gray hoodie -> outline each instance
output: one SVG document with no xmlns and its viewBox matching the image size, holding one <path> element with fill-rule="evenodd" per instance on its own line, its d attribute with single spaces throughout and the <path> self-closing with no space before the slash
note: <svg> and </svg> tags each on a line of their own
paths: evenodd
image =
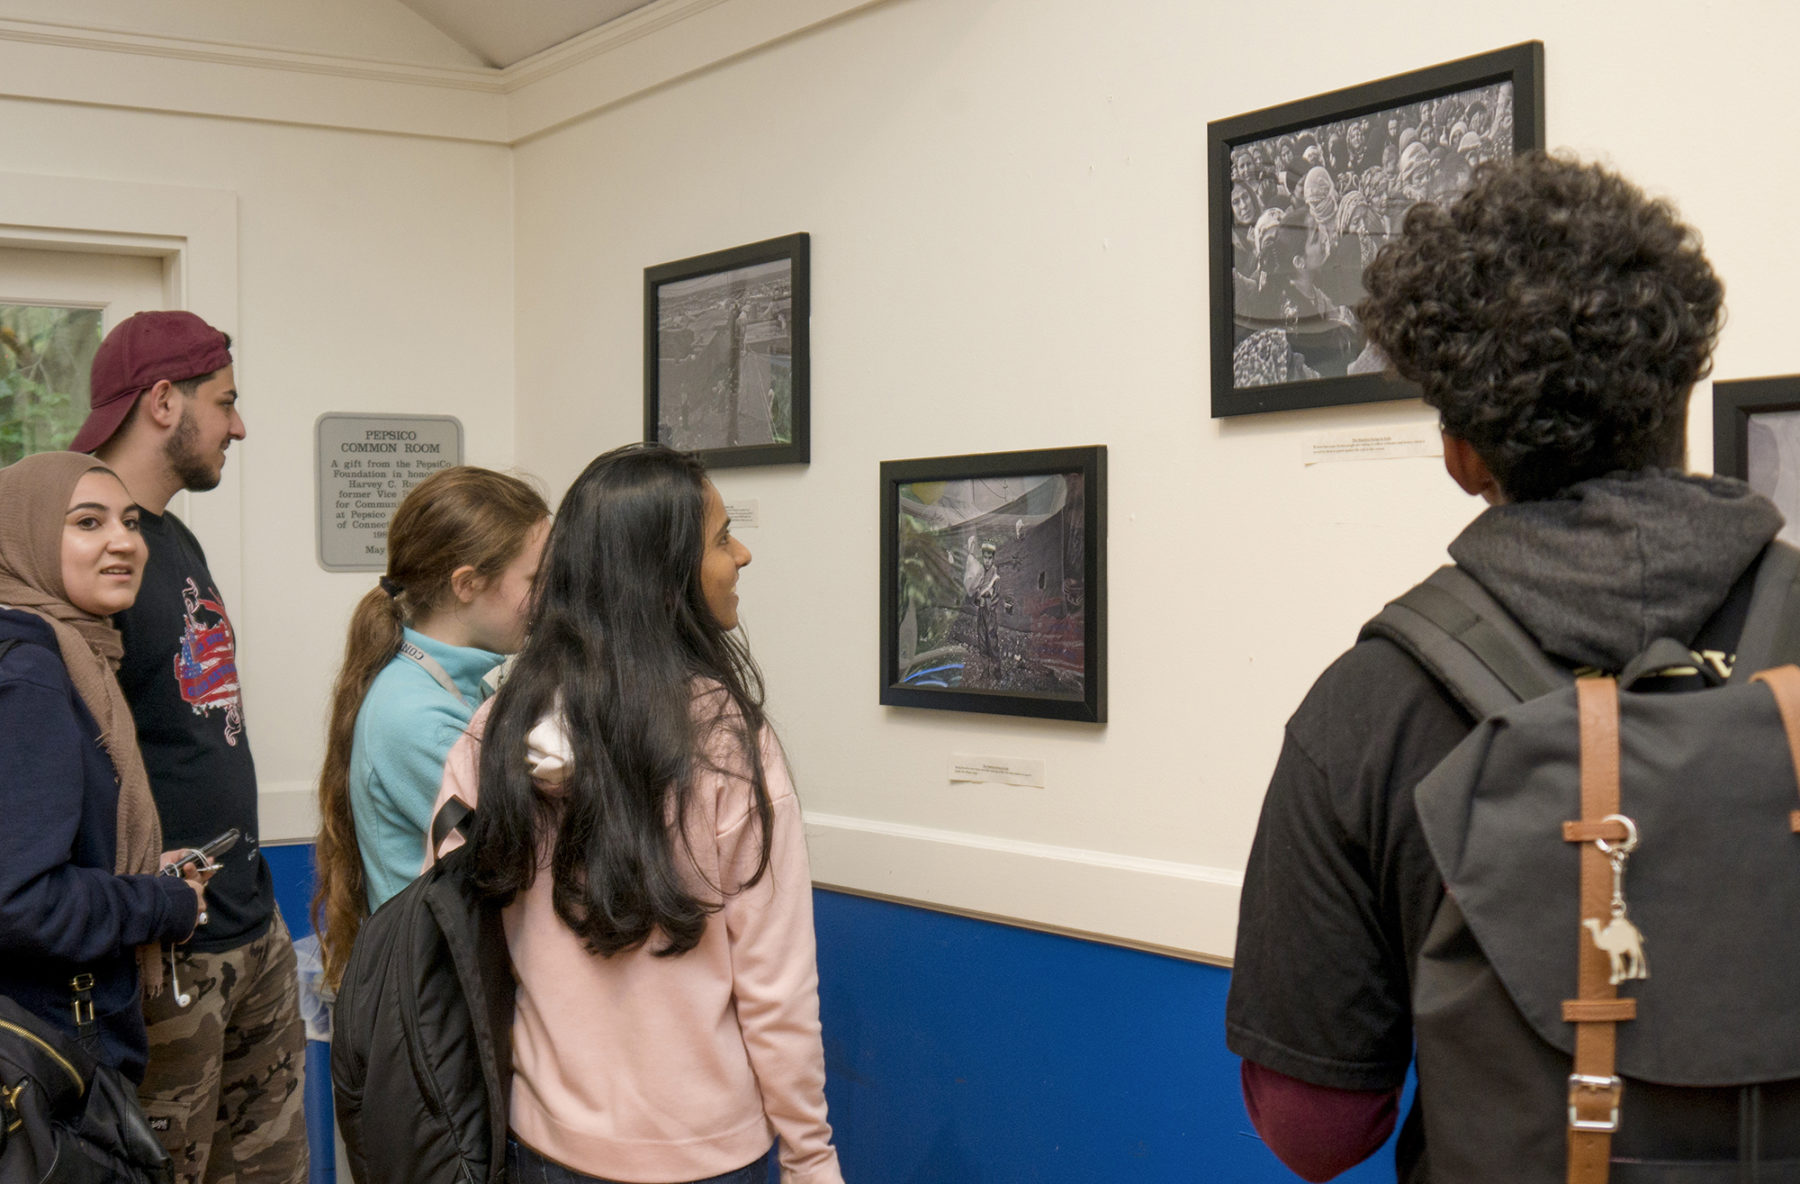
<svg viewBox="0 0 1800 1184">
<path fill-rule="evenodd" d="M 1489 591 L 1549 653 L 1577 664 L 1615 671 L 1661 636 L 1688 643 L 1725 601 L 1734 584 L 1784 524 L 1779 510 L 1741 481 L 1654 469 L 1617 473 L 1583 482 L 1552 498 L 1494 506 L 1480 515 L 1449 545 L 1450 556 Z"/>
</svg>

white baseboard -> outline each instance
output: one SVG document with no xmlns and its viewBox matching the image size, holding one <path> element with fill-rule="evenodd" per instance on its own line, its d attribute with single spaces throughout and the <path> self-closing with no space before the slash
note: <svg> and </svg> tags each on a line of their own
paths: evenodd
<svg viewBox="0 0 1800 1184">
<path fill-rule="evenodd" d="M 1226 964 L 1233 952 L 1241 871 L 823 813 L 807 812 L 805 823 L 814 881 L 817 885 Z M 306 782 L 264 783 L 259 800 L 262 841 L 266 844 L 313 842 L 318 830 L 316 787 Z"/>
<path fill-rule="evenodd" d="M 1233 952 L 1242 871 L 1151 859 L 808 811 L 804 820 L 814 880 L 817 885 L 857 892 L 1227 964 Z"/>
</svg>

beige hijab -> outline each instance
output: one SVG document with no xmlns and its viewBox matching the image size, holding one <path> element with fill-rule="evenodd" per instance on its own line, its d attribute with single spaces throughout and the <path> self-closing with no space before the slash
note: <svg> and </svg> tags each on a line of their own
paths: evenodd
<svg viewBox="0 0 1800 1184">
<path fill-rule="evenodd" d="M 148 874 L 158 869 L 162 838 L 158 815 L 138 746 L 133 717 L 114 674 L 123 653 L 122 640 L 108 618 L 92 616 L 69 602 L 62 578 L 62 541 L 65 516 L 76 485 L 89 471 L 111 472 L 91 456 L 62 452 L 31 455 L 0 471 L 0 604 L 37 615 L 51 626 L 73 685 L 101 729 L 101 739 L 119 779 L 115 873 Z M 149 990 L 160 985 L 160 965 L 153 947 L 147 947 L 149 957 L 140 956 Z"/>
</svg>

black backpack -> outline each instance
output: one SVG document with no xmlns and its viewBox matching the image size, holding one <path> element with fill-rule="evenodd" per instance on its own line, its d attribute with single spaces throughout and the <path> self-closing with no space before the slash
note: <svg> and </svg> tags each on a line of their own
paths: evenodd
<svg viewBox="0 0 1800 1184">
<path fill-rule="evenodd" d="M 1614 678 L 1576 679 L 1552 661 L 1468 574 L 1447 567 L 1382 611 L 1362 633 L 1400 643 L 1480 722 L 1416 788 L 1417 815 L 1447 890 L 1422 945 L 1412 984 L 1426 1179 L 1464 1184 L 1550 1184 L 1557 1181 L 1682 1184 L 1722 1181 L 1800 1182 L 1800 669 L 1784 666 L 1764 682 L 1758 672 L 1800 659 L 1800 552 L 1775 542 L 1760 560 L 1729 680 L 1673 640 L 1657 641 Z"/>
<path fill-rule="evenodd" d="M 331 1072 L 338 1125 L 356 1184 L 504 1184 L 515 984 L 498 908 L 479 900 L 471 882 L 472 853 L 465 842 L 382 906 L 361 926 L 334 1005 Z M 467 834 L 471 811 L 453 798 L 433 822 L 433 850 L 456 828 Z"/>
</svg>

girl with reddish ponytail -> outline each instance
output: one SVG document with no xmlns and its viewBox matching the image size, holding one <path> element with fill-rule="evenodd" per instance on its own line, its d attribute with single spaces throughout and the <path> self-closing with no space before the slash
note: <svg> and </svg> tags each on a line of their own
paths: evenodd
<svg viewBox="0 0 1800 1184">
<path fill-rule="evenodd" d="M 319 782 L 321 829 L 317 844 L 318 890 L 312 905 L 328 983 L 339 982 L 362 918 L 400 891 L 418 873 L 445 758 L 481 701 L 492 691 L 490 674 L 523 645 L 531 592 L 548 527 L 549 510 L 542 496 L 520 479 L 482 468 L 460 466 L 438 471 L 405 496 L 389 525 L 387 571 L 354 611 L 331 707 L 326 756 Z"/>
</svg>

